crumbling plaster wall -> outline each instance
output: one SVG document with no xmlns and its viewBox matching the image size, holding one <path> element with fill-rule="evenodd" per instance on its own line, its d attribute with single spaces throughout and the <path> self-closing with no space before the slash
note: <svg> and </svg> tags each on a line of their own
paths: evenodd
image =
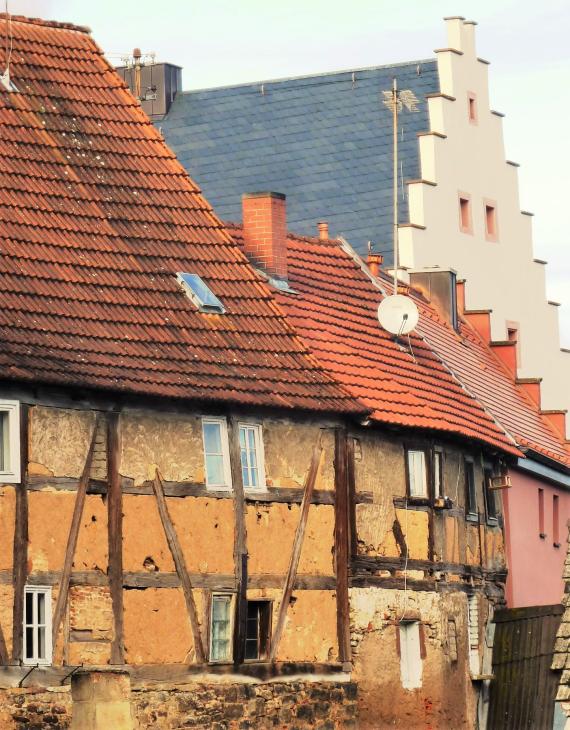
<svg viewBox="0 0 570 730">
<path fill-rule="evenodd" d="M 475 719 L 476 694 L 468 673 L 467 614 L 467 599 L 464 593 L 437 593 L 369 588 L 351 588 L 351 640 L 354 656 L 353 680 L 359 685 L 359 727 L 377 730 L 390 727 L 413 728 L 435 727 L 448 728 L 472 728 Z M 422 679 L 420 689 L 407 690 L 402 687 L 397 636 L 399 620 L 404 617 L 417 618 L 423 625 L 426 655 L 422 662 Z M 450 646 L 448 625 L 450 620 L 455 621 L 457 654 L 457 660 Z"/>
</svg>

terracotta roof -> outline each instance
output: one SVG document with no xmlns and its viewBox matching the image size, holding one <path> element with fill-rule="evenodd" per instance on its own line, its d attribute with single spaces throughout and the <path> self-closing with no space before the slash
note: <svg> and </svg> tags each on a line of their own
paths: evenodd
<svg viewBox="0 0 570 730">
<path fill-rule="evenodd" d="M 383 296 L 378 287 L 337 241 L 324 241 L 289 235 L 288 240 L 288 282 L 296 293 L 278 293 L 277 298 L 296 328 L 317 358 L 352 394 L 364 402 L 371 410 L 373 419 L 380 422 L 457 434 L 515 454 L 520 454 L 513 441 L 493 418 L 461 384 L 430 345 L 415 332 L 398 343 L 377 324 L 377 308 Z M 242 239 L 241 229 L 233 225 L 233 234 L 237 241 Z"/>
<path fill-rule="evenodd" d="M 428 306 L 423 305 L 420 298 L 414 297 L 422 312 L 418 330 L 435 350 L 440 354 L 450 368 L 466 387 L 513 437 L 521 448 L 528 449 L 570 467 L 570 455 L 561 437 L 544 417 L 540 415 L 537 405 L 515 384 L 514 379 L 505 366 L 469 324 L 461 319 L 459 334 L 444 323 L 435 310 Z"/>
<path fill-rule="evenodd" d="M 316 363 L 287 323 L 264 281 L 255 273 L 218 218 L 84 28 L 12 16 L 11 77 L 19 92 L 0 91 L 0 368 L 4 378 L 118 390 L 164 396 L 335 411 L 364 411 Z M 199 273 L 227 308 L 224 315 L 201 314 L 181 290 L 174 275 L 180 271 Z M 7 18 L 0 15 L 0 34 L 5 38 Z"/>
</svg>

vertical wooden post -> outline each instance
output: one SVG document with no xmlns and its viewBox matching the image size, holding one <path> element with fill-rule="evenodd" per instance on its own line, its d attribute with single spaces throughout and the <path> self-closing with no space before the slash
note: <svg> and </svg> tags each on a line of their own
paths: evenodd
<svg viewBox="0 0 570 730">
<path fill-rule="evenodd" d="M 358 542 L 356 522 L 356 486 L 355 463 L 355 442 L 354 438 L 349 437 L 347 441 L 347 468 L 348 490 L 348 506 L 349 522 L 350 544 L 350 558 L 358 556 Z"/>
<path fill-rule="evenodd" d="M 244 662 L 247 611 L 248 560 L 247 549 L 247 538 L 245 520 L 245 504 L 239 435 L 239 424 L 236 416 L 230 416 L 228 420 L 228 432 L 232 483 L 234 498 L 234 566 L 236 582 L 236 598 L 235 607 L 233 657 L 234 664 L 238 665 Z"/>
<path fill-rule="evenodd" d="M 305 533 L 309 509 L 312 499 L 313 492 L 323 453 L 320 443 L 321 439 L 320 435 L 313 452 L 310 467 L 305 481 L 304 490 L 300 511 L 299 521 L 295 536 L 289 565 L 280 603 L 279 613 L 271 643 L 270 652 L 270 660 L 274 662 L 284 626 L 287 612 L 293 591 Z"/>
<path fill-rule="evenodd" d="M 97 413 L 91 440 L 83 471 L 78 485 L 73 514 L 66 549 L 63 569 L 53 616 L 52 631 L 52 644 L 55 650 L 59 630 L 64 614 L 68 596 L 71 573 L 83 511 L 87 489 L 89 481 L 100 417 Z"/>
<path fill-rule="evenodd" d="M 119 471 L 120 456 L 119 413 L 112 412 L 107 415 L 107 475 L 108 491 L 107 495 L 108 525 L 108 573 L 113 612 L 114 638 L 111 647 L 110 664 L 124 664 L 123 600 L 123 568 L 122 545 L 122 490 L 121 477 Z"/>
<path fill-rule="evenodd" d="M 24 591 L 27 578 L 28 566 L 28 499 L 27 486 L 28 452 L 29 446 L 28 442 L 30 410 L 28 404 L 20 404 L 20 483 L 16 485 L 15 521 L 13 551 L 13 587 L 14 591 L 13 612 L 12 659 L 16 662 L 22 659 L 23 640 Z"/>
<path fill-rule="evenodd" d="M 204 652 L 195 602 L 192 587 L 183 552 L 166 503 L 162 481 L 157 469 L 153 483 L 153 489 L 156 499 L 160 517 L 177 573 L 181 583 L 186 603 L 193 638 L 196 657 L 198 663 L 204 663 L 206 659 Z"/>
<path fill-rule="evenodd" d="M 337 428 L 335 432 L 335 454 L 334 458 L 335 480 L 335 514 L 334 547 L 337 605 L 337 632 L 339 651 L 339 659 L 343 664 L 351 662 L 350 627 L 348 582 L 350 530 L 349 525 L 349 508 L 348 459 L 347 435 L 345 429 Z"/>
</svg>

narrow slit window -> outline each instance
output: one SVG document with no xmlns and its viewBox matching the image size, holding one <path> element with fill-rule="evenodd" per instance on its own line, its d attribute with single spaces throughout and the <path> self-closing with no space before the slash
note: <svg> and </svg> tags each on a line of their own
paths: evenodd
<svg viewBox="0 0 570 730">
<path fill-rule="evenodd" d="M 418 621 L 400 622 L 399 629 L 400 663 L 401 673 L 401 681 L 403 688 L 409 690 L 418 688 L 422 686 L 422 673 L 423 667 L 420 634 L 420 625 Z"/>
<path fill-rule="evenodd" d="M 257 489 L 265 487 L 264 464 L 262 434 L 261 426 L 257 425 L 241 424 L 239 427 L 239 434 L 241 461 L 243 485 L 245 489 Z"/>
<path fill-rule="evenodd" d="M 268 658 L 269 654 L 270 633 L 271 627 L 271 601 L 247 601 L 247 608 L 246 630 L 245 645 L 245 660 L 263 660 Z"/>
<path fill-rule="evenodd" d="M 434 490 L 434 498 L 439 499 L 444 497 L 443 468 L 443 455 L 442 451 L 436 449 L 433 453 L 433 468 Z"/>
<path fill-rule="evenodd" d="M 474 467 L 473 461 L 469 460 L 465 460 L 465 480 L 466 502 L 466 518 L 478 519 L 478 513 L 475 478 Z"/>
<path fill-rule="evenodd" d="M 49 665 L 52 661 L 51 630 L 51 587 L 26 586 L 24 598 L 24 615 L 23 658 L 24 664 L 36 664 Z"/>
<path fill-rule="evenodd" d="M 465 233 L 472 233 L 471 208 L 471 202 L 469 198 L 465 196 L 459 196 L 459 216 L 460 230 Z"/>
<path fill-rule="evenodd" d="M 539 537 L 544 539 L 546 537 L 545 528 L 544 500 L 544 490 L 540 488 L 538 490 L 538 513 L 539 533 Z"/>
<path fill-rule="evenodd" d="M 486 467 L 484 471 L 484 488 L 485 504 L 487 520 L 488 524 L 497 524 L 498 519 L 497 516 L 497 511 L 495 491 L 492 488 L 493 471 L 491 467 Z"/>
<path fill-rule="evenodd" d="M 480 643 L 479 632 L 479 608 L 477 595 L 472 595 L 468 597 L 468 632 L 469 660 L 471 675 L 474 676 L 480 675 L 481 671 Z"/>
<path fill-rule="evenodd" d="M 426 456 L 424 450 L 415 450 L 411 449 L 407 451 L 407 460 L 408 482 L 409 496 L 412 498 L 425 498 L 428 496 L 427 491 L 427 471 Z"/>
<path fill-rule="evenodd" d="M 191 273 L 178 272 L 176 276 L 182 288 L 199 310 L 205 313 L 216 313 L 221 314 L 226 311 L 222 303 L 216 296 L 210 288 L 202 279 L 199 275 Z"/>
<path fill-rule="evenodd" d="M 215 594 L 212 596 L 211 619 L 210 656 L 210 660 L 214 662 L 219 662 L 230 661 L 232 657 L 232 622 L 231 618 L 232 612 L 232 596 L 228 594 Z"/>
<path fill-rule="evenodd" d="M 18 401 L 0 401 L 0 483 L 14 483 L 19 482 L 21 477 L 20 472 L 20 405 Z"/>
<path fill-rule="evenodd" d="M 560 546 L 559 513 L 559 495 L 553 495 L 553 544 L 556 548 Z"/>
<path fill-rule="evenodd" d="M 222 418 L 203 418 L 202 423 L 206 484 L 209 489 L 231 489 L 231 471 L 230 466 L 228 438 L 226 420 Z"/>
<path fill-rule="evenodd" d="M 485 205 L 485 224 L 486 236 L 487 240 L 493 241 L 497 241 L 497 217 L 496 206 L 487 202 Z"/>
<path fill-rule="evenodd" d="M 472 93 L 468 93 L 468 118 L 471 123 L 477 123 L 477 107 L 476 96 Z"/>
</svg>

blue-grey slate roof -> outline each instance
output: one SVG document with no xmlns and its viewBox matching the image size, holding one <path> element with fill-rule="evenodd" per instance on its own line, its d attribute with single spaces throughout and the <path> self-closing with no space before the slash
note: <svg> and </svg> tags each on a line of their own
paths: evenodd
<svg viewBox="0 0 570 730">
<path fill-rule="evenodd" d="M 317 220 L 328 220 L 331 236 L 342 235 L 358 250 L 363 251 L 370 239 L 376 250 L 390 252 L 392 236 L 392 119 L 390 110 L 382 103 L 382 91 L 391 89 L 394 76 L 400 89 L 411 89 L 420 100 L 418 113 L 403 112 L 400 118 L 400 160 L 404 180 L 420 178 L 417 132 L 429 130 L 426 94 L 439 92 L 439 82 L 435 59 L 366 69 L 179 93 L 166 117 L 158 123 L 167 142 L 223 220 L 241 221 L 241 195 L 246 192 L 269 190 L 287 194 L 288 229 L 301 234 L 315 235 Z M 401 197 L 400 222 L 408 221 L 407 201 Z M 401 195 L 408 193 L 404 184 Z"/>
</svg>

